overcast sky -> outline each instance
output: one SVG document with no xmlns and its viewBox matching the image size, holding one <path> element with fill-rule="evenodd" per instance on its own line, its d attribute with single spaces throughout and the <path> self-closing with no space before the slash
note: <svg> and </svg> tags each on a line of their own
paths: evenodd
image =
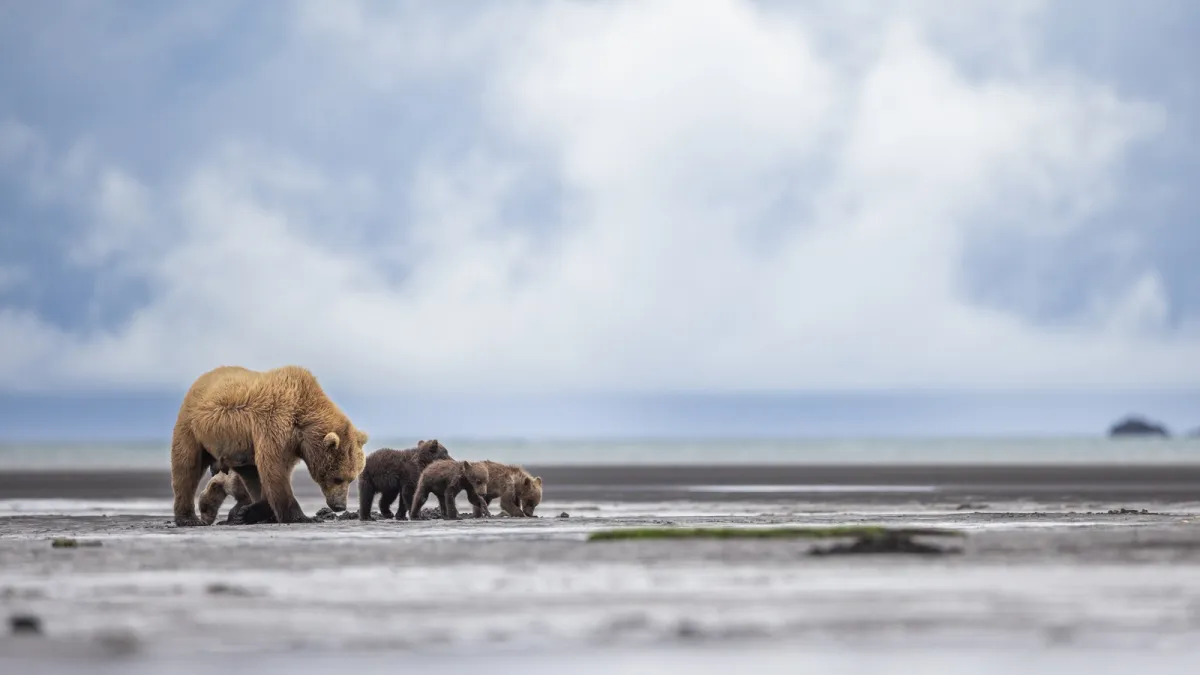
<svg viewBox="0 0 1200 675">
<path fill-rule="evenodd" d="M 942 392 L 947 395 L 1002 391 L 1195 392 L 1200 386 L 1200 75 L 1200 4 L 1188 0 L 739 2 L 728 0 L 529 2 L 59 2 L 0 2 L 0 395 L 10 402 L 51 394 L 169 392 L 173 402 L 196 376 L 213 366 L 303 364 L 344 397 L 535 395 Z"/>
</svg>

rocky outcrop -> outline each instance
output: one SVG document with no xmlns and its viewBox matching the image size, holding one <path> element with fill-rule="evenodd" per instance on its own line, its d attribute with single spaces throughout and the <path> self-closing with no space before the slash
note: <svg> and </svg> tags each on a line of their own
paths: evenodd
<svg viewBox="0 0 1200 675">
<path fill-rule="evenodd" d="M 1164 426 L 1137 416 L 1129 416 L 1109 427 L 1109 437 L 1149 436 L 1168 437 L 1169 433 Z"/>
</svg>

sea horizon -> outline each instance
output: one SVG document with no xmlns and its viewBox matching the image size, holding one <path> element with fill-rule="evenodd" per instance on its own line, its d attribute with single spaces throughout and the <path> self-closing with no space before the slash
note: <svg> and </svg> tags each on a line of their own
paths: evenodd
<svg viewBox="0 0 1200 675">
<path fill-rule="evenodd" d="M 456 457 L 546 466 L 611 465 L 833 465 L 856 464 L 901 465 L 937 464 L 1038 465 L 1071 464 L 1200 464 L 1200 437 L 1135 437 L 1113 438 L 1095 435 L 1040 435 L 914 436 L 748 437 L 629 437 L 555 438 L 439 437 Z M 101 439 L 89 440 L 0 440 L 0 471 L 61 470 L 169 470 L 169 439 Z M 414 446 L 419 437 L 386 436 L 367 444 L 367 454 L 386 447 L 401 449 Z"/>
</svg>

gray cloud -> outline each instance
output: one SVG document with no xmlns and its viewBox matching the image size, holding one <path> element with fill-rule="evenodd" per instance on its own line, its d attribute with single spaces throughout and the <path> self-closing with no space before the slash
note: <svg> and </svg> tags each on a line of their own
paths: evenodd
<svg viewBox="0 0 1200 675">
<path fill-rule="evenodd" d="M 1177 235 L 1117 216 L 1159 217 L 1175 201 L 1144 191 L 1135 160 L 1180 138 L 1178 92 L 1134 91 L 1096 56 L 1051 49 L 1059 10 L 1041 3 L 896 3 L 883 12 L 854 4 L 712 2 L 524 3 L 499 11 L 468 4 L 293 3 L 289 15 L 235 3 L 133 14 L 115 5 L 50 15 L 22 9 L 6 50 L 24 55 L 21 69 L 5 65 L 0 81 L 35 83 L 26 98 L 0 114 L 0 182 L 21 195 L 11 213 L 0 212 L 7 233 L 60 225 L 72 235 L 54 246 L 32 285 L 47 283 L 54 264 L 88 282 L 76 313 L 104 320 L 56 321 L 47 302 L 28 299 L 0 309 L 0 339 L 22 346 L 0 357 L 0 382 L 9 388 L 180 385 L 218 362 L 262 367 L 297 361 L 356 391 L 873 389 L 897 387 L 1168 386 L 1195 384 L 1200 361 L 1186 281 L 1156 254 L 1156 238 Z M 47 46 L 68 36 L 80 49 L 65 56 Z M 56 96 L 66 109 L 42 116 Z"/>
</svg>

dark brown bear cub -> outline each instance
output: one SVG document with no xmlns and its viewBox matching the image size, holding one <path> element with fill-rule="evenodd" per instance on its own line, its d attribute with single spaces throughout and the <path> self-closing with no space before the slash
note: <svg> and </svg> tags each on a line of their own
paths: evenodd
<svg viewBox="0 0 1200 675">
<path fill-rule="evenodd" d="M 459 518 L 455 500 L 460 491 L 465 491 L 472 505 L 481 502 L 481 495 L 486 491 L 488 482 L 488 470 L 483 462 L 457 461 L 444 459 L 433 462 L 421 474 L 410 510 L 410 520 L 422 519 L 420 511 L 430 493 L 438 495 L 441 515 L 443 519 L 453 520 Z"/>
<path fill-rule="evenodd" d="M 366 460 L 363 472 L 359 476 L 359 493 L 360 501 L 359 520 L 372 520 L 371 506 L 377 492 L 380 496 L 380 511 L 385 518 L 393 518 L 390 506 L 399 497 L 399 505 L 394 517 L 399 521 L 408 516 L 421 474 L 432 462 L 451 459 L 446 448 L 437 439 L 419 441 L 416 447 L 403 450 L 385 448 L 373 452 Z"/>
</svg>

